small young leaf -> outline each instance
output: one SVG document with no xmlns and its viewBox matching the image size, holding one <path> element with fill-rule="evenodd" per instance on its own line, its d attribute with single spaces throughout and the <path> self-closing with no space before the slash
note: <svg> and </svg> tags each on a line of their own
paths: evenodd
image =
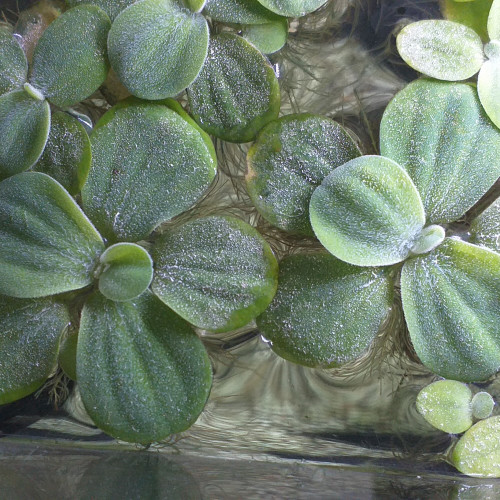
<svg viewBox="0 0 500 500">
<path fill-rule="evenodd" d="M 366 350 L 376 335 L 392 304 L 393 286 L 388 269 L 362 268 L 352 266 L 341 261 L 326 253 L 305 255 L 294 255 L 284 258 L 280 263 L 278 290 L 274 299 L 266 310 L 257 320 L 257 325 L 264 336 L 272 342 L 272 348 L 283 358 L 305 366 L 337 366 L 356 359 Z"/>
<path fill-rule="evenodd" d="M 15 90 L 0 96 L 0 135 L 1 139 L 0 154 L 0 180 L 25 170 L 32 166 L 38 160 L 44 149 L 49 134 L 50 124 L 50 110 L 48 102 L 37 100 L 30 96 L 23 90 Z"/>
<path fill-rule="evenodd" d="M 64 329 L 69 323 L 69 313 L 66 307 L 52 299 L 27 300 L 0 296 L 0 349 L 2 356 L 0 363 L 0 405 L 14 401 L 32 393 L 41 386 L 56 368 L 59 340 Z"/>
<path fill-rule="evenodd" d="M 416 404 L 418 410 L 425 420 L 434 427 L 447 433 L 457 434 L 464 432 L 472 426 L 472 411 L 471 406 L 472 394 L 467 385 L 457 381 L 451 380 L 439 380 L 427 386 L 420 391 L 417 397 Z"/>
<path fill-rule="evenodd" d="M 500 369 L 500 255 L 486 249 L 458 240 L 447 238 L 436 250 L 423 256 L 408 260 L 403 266 L 401 278 L 401 290 L 404 312 L 412 343 L 422 363 L 435 373 L 446 378 L 467 382 L 483 381 Z"/>
<path fill-rule="evenodd" d="M 0 95 L 19 88 L 23 86 L 26 81 L 28 70 L 28 63 L 23 50 L 17 41 L 9 30 L 5 29 L 0 26 Z"/>
<path fill-rule="evenodd" d="M 133 299 L 137 297 L 145 291 L 150 285 L 153 275 L 153 263 L 150 256 L 145 249 L 133 243 L 118 243 L 106 249 L 100 258 L 100 263 L 103 269 L 99 277 L 99 289 L 102 294 L 109 299 L 116 301 L 125 301 Z"/>
<path fill-rule="evenodd" d="M 204 63 L 207 53 L 209 35 L 208 24 L 202 15 L 188 11 L 175 0 L 140 0 L 120 13 L 113 24 L 109 34 L 108 43 L 110 63 L 123 84 L 132 94 L 145 99 L 156 100 L 175 96 L 193 82 L 198 75 Z"/>
<path fill-rule="evenodd" d="M 152 286 L 153 292 L 165 303 L 184 318 L 199 327 L 214 331 L 229 331 L 243 326 L 251 321 L 267 307 L 276 292 L 278 267 L 276 260 L 268 244 L 253 227 L 236 218 L 215 216 L 198 219 L 166 232 L 155 245 L 153 257 L 155 262 L 155 275 Z"/>
<path fill-rule="evenodd" d="M 454 81 L 467 79 L 478 72 L 484 60 L 482 40 L 475 31 L 461 24 L 444 20 L 424 20 L 410 24 L 403 28 L 397 37 L 397 48 L 404 61 L 413 68 L 427 75 L 437 79 Z"/>
<path fill-rule="evenodd" d="M 202 11 L 203 10 L 206 3 L 206 0 L 184 0 L 185 5 L 193 12 L 198 13 Z"/>
<path fill-rule="evenodd" d="M 52 114 L 50 132 L 43 154 L 35 165 L 33 169 L 51 176 L 60 183 L 70 194 L 75 195 L 80 192 L 87 179 L 91 163 L 91 147 L 89 138 L 83 125 L 75 118 L 63 112 L 56 112 Z"/>
<path fill-rule="evenodd" d="M 456 83 L 446 83 L 422 79 L 411 83 L 396 95 L 385 110 L 381 123 L 380 138 L 381 154 L 390 158 L 406 169 L 419 191 L 429 222 L 439 224 L 455 221 L 479 200 L 495 182 L 500 175 L 500 132 L 491 122 L 483 111 L 475 89 L 471 85 Z"/>
<path fill-rule="evenodd" d="M 112 22 L 120 12 L 137 0 L 66 0 L 66 3 L 71 7 L 73 7 L 82 4 L 91 4 L 96 6 L 100 8 L 107 13 L 107 14 Z"/>
<path fill-rule="evenodd" d="M 286 43 L 288 36 L 288 21 L 285 17 L 280 19 L 263 24 L 244 26 L 242 30 L 242 36 L 264 54 L 271 54 L 280 50 Z"/>
<path fill-rule="evenodd" d="M 478 419 L 483 419 L 488 418 L 491 414 L 494 408 L 495 403 L 492 397 L 488 392 L 483 391 L 475 394 L 471 402 L 473 416 Z"/>
<path fill-rule="evenodd" d="M 204 11 L 204 14 L 210 17 L 214 20 L 222 23 L 235 24 L 243 24 L 247 25 L 254 24 L 263 24 L 280 18 L 276 14 L 267 9 L 255 0 L 207 0 Z"/>
<path fill-rule="evenodd" d="M 492 0 L 475 0 L 468 2 L 458 2 L 455 0 L 443 0 L 440 4 L 444 17 L 449 20 L 463 24 L 471 28 L 479 34 L 484 42 L 489 39 L 486 26 L 489 12 L 492 4 Z"/>
<path fill-rule="evenodd" d="M 149 292 L 145 292 L 140 297 L 129 302 L 112 302 L 98 293 L 91 297 L 85 305 L 82 313 L 77 352 L 77 377 L 82 398 L 87 411 L 97 426 L 113 437 L 127 441 L 146 444 L 166 438 L 170 434 L 181 432 L 193 424 L 203 409 L 210 390 L 212 373 L 209 359 L 201 341 L 189 325 Z"/>
<path fill-rule="evenodd" d="M 314 236 L 309 219 L 309 201 L 314 190 L 333 169 L 358 156 L 360 152 L 346 131 L 337 123 L 324 117 L 308 114 L 298 114 L 285 116 L 266 125 L 259 134 L 257 140 L 248 152 L 246 182 L 248 192 L 254 204 L 261 214 L 272 224 L 285 230 L 310 236 Z"/>
<path fill-rule="evenodd" d="M 258 131 L 268 122 L 277 118 L 280 105 L 280 93 L 278 81 L 272 67 L 258 50 L 240 36 L 228 33 L 222 33 L 211 38 L 208 57 L 200 74 L 194 83 L 187 89 L 191 113 L 202 128 L 209 133 L 229 142 L 248 142 L 254 139 Z"/>
<path fill-rule="evenodd" d="M 496 198 L 498 199 L 492 204 L 482 213 L 478 217 L 472 221 L 470 229 L 471 237 L 470 241 L 475 244 L 489 248 L 500 254 L 500 198 Z"/>
<path fill-rule="evenodd" d="M 33 64 L 30 83 L 55 105 L 62 107 L 70 106 L 86 98 L 96 90 L 106 78 L 109 67 L 106 48 L 107 36 L 111 23 L 106 13 L 98 7 L 91 5 L 81 5 L 67 11 L 50 24 L 38 42 L 33 57 Z"/>
<path fill-rule="evenodd" d="M 301 17 L 316 10 L 327 2 L 327 0 L 257 0 L 266 8 L 280 15 L 288 17 Z"/>
<path fill-rule="evenodd" d="M 312 227 L 318 238 L 328 251 L 343 261 L 360 266 L 388 265 L 400 262 L 407 258 L 416 238 L 420 235 L 425 223 L 425 214 L 419 194 L 407 173 L 392 160 L 378 156 L 364 156 L 352 160 L 337 168 L 324 179 L 322 183 L 313 193 L 310 204 L 310 215 Z"/>
<path fill-rule="evenodd" d="M 25 172 L 9 178 L 0 183 L 0 293 L 16 297 L 30 298 L 51 295 L 81 288 L 93 282 L 93 272 L 99 255 L 105 247 L 100 236 L 75 202 L 59 183 L 43 173 L 33 172 Z"/>
<path fill-rule="evenodd" d="M 481 68 L 478 76 L 477 89 L 481 103 L 488 116 L 495 125 L 500 129 L 500 57 L 496 57 L 496 58 L 486 61 Z"/>
<path fill-rule="evenodd" d="M 193 205 L 208 187 L 215 176 L 216 166 L 211 150 L 199 132 L 175 112 L 162 105 L 150 103 L 135 104 L 113 108 L 101 118 L 91 136 L 92 150 L 92 166 L 88 180 L 82 191 L 82 200 L 85 211 L 104 236 L 112 241 L 137 241 L 148 236 L 157 225 L 186 210 Z"/>
<path fill-rule="evenodd" d="M 500 40 L 500 0 L 494 0 L 491 7 L 488 18 L 487 25 L 487 29 L 490 40 Z"/>
<path fill-rule="evenodd" d="M 451 456 L 451 460 L 454 466 L 461 472 L 470 476 L 487 477 L 500 477 L 500 416 L 495 416 L 478 422 L 473 426 L 463 435 L 454 448 Z"/>
</svg>

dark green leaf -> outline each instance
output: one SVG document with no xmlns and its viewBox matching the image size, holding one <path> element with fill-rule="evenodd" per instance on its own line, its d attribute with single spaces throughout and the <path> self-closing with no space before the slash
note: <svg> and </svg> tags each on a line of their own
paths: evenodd
<svg viewBox="0 0 500 500">
<path fill-rule="evenodd" d="M 335 366 L 354 360 L 365 352 L 375 337 L 392 304 L 393 286 L 388 269 L 366 268 L 355 267 L 341 261 L 326 253 L 290 256 L 280 261 L 279 282 L 278 290 L 273 301 L 266 311 L 257 319 L 257 325 L 264 336 L 272 342 L 273 350 L 286 359 L 307 366 Z"/>
<path fill-rule="evenodd" d="M 82 191 L 82 200 L 85 211 L 104 236 L 112 241 L 122 240 L 137 241 L 147 236 L 159 224 L 190 208 L 209 186 L 215 175 L 216 165 L 210 148 L 198 131 L 175 112 L 162 105 L 149 103 L 142 103 L 112 109 L 100 120 L 91 136 L 92 150 L 92 166 L 88 180 Z"/>
<path fill-rule="evenodd" d="M 438 224 L 455 221 L 482 197 L 500 175 L 500 132 L 485 115 L 474 88 L 466 84 L 440 82 L 422 79 L 412 83 L 396 95 L 386 109 L 381 124 L 381 154 L 394 160 L 406 169 L 420 193 L 429 222 Z"/>
<path fill-rule="evenodd" d="M 434 372 L 446 378 L 468 382 L 485 380 L 500 368 L 500 255 L 486 249 L 458 240 L 447 238 L 437 249 L 427 255 L 409 260 L 404 264 L 401 279 L 401 291 L 405 316 L 414 348 L 422 363 Z"/>
<path fill-rule="evenodd" d="M 301 17 L 316 10 L 327 2 L 327 0 L 257 0 L 266 8 L 280 15 L 288 17 Z"/>
<path fill-rule="evenodd" d="M 288 21 L 285 17 L 265 24 L 253 25 L 244 26 L 242 30 L 242 36 L 264 54 L 271 54 L 280 50 L 286 43 L 288 36 Z"/>
<path fill-rule="evenodd" d="M 59 182 L 70 194 L 74 195 L 80 192 L 87 179 L 91 163 L 91 147 L 89 138 L 83 125 L 75 118 L 63 112 L 52 113 L 50 133 L 43 153 L 33 170 L 45 173 Z"/>
<path fill-rule="evenodd" d="M 69 312 L 65 306 L 51 299 L 27 300 L 0 296 L 0 349 L 2 353 L 0 363 L 0 404 L 4 404 L 21 398 L 32 393 L 41 386 L 56 368 L 59 340 L 64 329 L 69 323 Z"/>
<path fill-rule="evenodd" d="M 229 142 L 247 142 L 253 140 L 260 129 L 268 122 L 277 118 L 280 105 L 280 93 L 278 81 L 272 67 L 258 50 L 241 37 L 233 34 L 225 33 L 211 37 L 208 57 L 200 74 L 196 80 L 187 90 L 192 115 L 205 131 Z"/>
<path fill-rule="evenodd" d="M 175 0 L 140 0 L 118 15 L 109 33 L 108 45 L 111 64 L 121 81 L 131 93 L 141 98 L 155 100 L 175 96 L 193 82 L 200 72 L 207 54 L 209 32 L 206 20 L 199 14 L 188 11 Z"/>
<path fill-rule="evenodd" d="M 265 8 L 255 0 L 207 0 L 204 11 L 204 14 L 219 22 L 233 24 L 262 24 L 278 18 L 276 14 Z"/>
<path fill-rule="evenodd" d="M 1 139 L 0 154 L 0 180 L 4 178 L 26 170 L 36 162 L 42 153 L 48 137 L 50 125 L 50 109 L 47 102 L 35 99 L 22 90 L 16 90 L 0 96 L 0 135 Z"/>
<path fill-rule="evenodd" d="M 106 46 L 108 33 L 111 23 L 106 13 L 98 7 L 91 5 L 80 5 L 67 11 L 50 24 L 40 39 L 35 49 L 30 83 L 55 105 L 65 107 L 75 104 L 91 95 L 103 82 L 107 75 L 109 67 Z"/>
<path fill-rule="evenodd" d="M 499 253 L 500 253 L 500 198 L 499 198 L 471 223 L 470 231 L 471 233 L 471 242 L 478 245 L 487 247 Z"/>
<path fill-rule="evenodd" d="M 81 288 L 93 282 L 93 272 L 98 258 L 104 247 L 101 237 L 69 194 L 55 181 L 47 175 L 36 172 L 25 172 L 0 182 L 0 293 L 16 297 L 34 297 L 45 296 Z"/>
<path fill-rule="evenodd" d="M 234 217 L 218 217 L 200 218 L 163 234 L 154 249 L 155 275 L 152 286 L 154 293 L 170 307 L 187 320 L 198 327 L 215 331 L 229 331 L 243 326 L 252 320 L 268 306 L 276 291 L 278 267 L 276 260 L 268 244 L 253 227 Z"/>
<path fill-rule="evenodd" d="M 253 203 L 262 215 L 272 224 L 284 230 L 314 236 L 309 219 L 309 201 L 314 190 L 333 169 L 360 155 L 354 142 L 343 128 L 332 120 L 319 116 L 308 114 L 286 116 L 270 123 L 260 132 L 256 142 L 248 151 L 246 181 L 248 191 Z"/>
<path fill-rule="evenodd" d="M 106 12 L 112 22 L 120 12 L 137 0 L 66 0 L 66 3 L 71 7 L 73 7 L 82 4 L 91 4 L 99 7 Z"/>
<path fill-rule="evenodd" d="M 97 426 L 112 436 L 129 442 L 148 443 L 166 438 L 170 434 L 181 432 L 193 424 L 203 409 L 210 390 L 212 375 L 209 359 L 202 343 L 189 325 L 148 291 L 131 302 L 112 302 L 98 293 L 91 297 L 83 308 L 78 344 L 77 361 L 77 376 L 84 405 Z"/>
<path fill-rule="evenodd" d="M 10 31 L 0 26 L 0 95 L 23 86 L 26 81 L 28 70 L 28 63 L 23 50 Z"/>
</svg>

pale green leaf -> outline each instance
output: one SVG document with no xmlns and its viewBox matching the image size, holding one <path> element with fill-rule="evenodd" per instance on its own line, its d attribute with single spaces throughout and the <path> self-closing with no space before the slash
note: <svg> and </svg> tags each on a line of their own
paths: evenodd
<svg viewBox="0 0 500 500">
<path fill-rule="evenodd" d="M 286 359 L 302 365 L 327 367 L 340 365 L 358 358 L 366 351 L 378 332 L 391 307 L 393 294 L 393 285 L 388 269 L 362 268 L 349 265 L 326 253 L 304 255 L 294 255 L 284 258 L 280 263 L 278 290 L 274 299 L 266 310 L 257 320 L 258 328 L 266 339 L 270 340 L 274 351 Z"/>
<path fill-rule="evenodd" d="M 277 15 L 264 7 L 256 0 L 207 0 L 204 11 L 204 14 L 219 22 L 233 24 L 261 24 L 278 19 Z"/>
<path fill-rule="evenodd" d="M 298 114 L 285 116 L 266 125 L 259 134 L 257 140 L 248 152 L 246 182 L 248 192 L 256 208 L 270 223 L 282 229 L 310 236 L 314 236 L 309 219 L 309 201 L 314 190 L 333 169 L 360 155 L 359 149 L 346 131 L 337 123 L 324 117 L 308 114 Z"/>
<path fill-rule="evenodd" d="M 425 420 L 434 427 L 447 433 L 457 434 L 465 431 L 471 427 L 472 423 L 472 409 L 471 405 L 472 395 L 471 391 L 466 384 L 452 380 L 439 380 L 427 386 L 420 391 L 417 397 L 416 404 L 418 410 Z"/>
<path fill-rule="evenodd" d="M 92 166 L 87 182 L 82 191 L 82 200 L 85 211 L 104 236 L 112 241 L 124 240 L 137 241 L 149 235 L 157 225 L 188 209 L 200 198 L 215 176 L 216 166 L 211 150 L 198 130 L 175 112 L 160 104 L 142 103 L 112 109 L 101 118 L 91 136 L 92 150 Z"/>
<path fill-rule="evenodd" d="M 378 156 L 363 156 L 352 160 L 336 169 L 326 177 L 312 195 L 310 205 L 311 224 L 316 235 L 325 248 L 338 258 L 355 265 L 363 266 L 386 265 L 397 263 L 407 258 L 425 223 L 425 213 L 418 193 L 408 174 L 392 160 Z"/>
<path fill-rule="evenodd" d="M 495 125 L 500 129 L 500 57 L 499 57 L 486 61 L 483 65 L 478 75 L 477 90 L 482 105 L 488 116 Z"/>
<path fill-rule="evenodd" d="M 422 79 L 411 83 L 396 95 L 385 110 L 381 123 L 380 138 L 381 154 L 390 158 L 406 169 L 419 191 L 429 222 L 440 224 L 457 220 L 484 195 L 500 175 L 500 131 L 493 125 L 484 112 L 474 87 L 459 83 L 446 83 Z"/>
<path fill-rule="evenodd" d="M 277 78 L 270 64 L 258 50 L 240 36 L 228 33 L 222 33 L 211 38 L 208 57 L 200 74 L 194 83 L 187 89 L 191 113 L 200 126 L 207 132 L 229 142 L 248 142 L 254 139 L 258 131 L 270 121 L 277 118 L 280 105 L 280 92 Z"/>
<path fill-rule="evenodd" d="M 174 0 L 140 0 L 120 13 L 113 24 L 109 34 L 108 45 L 110 62 L 121 81 L 132 94 L 145 99 L 156 100 L 175 96 L 193 82 L 200 72 L 207 55 L 209 32 L 207 23 L 202 15 L 190 12 Z"/>
<path fill-rule="evenodd" d="M 16 297 L 33 297 L 46 296 L 84 287 L 93 281 L 93 272 L 100 254 L 105 248 L 100 236 L 75 202 L 60 184 L 45 174 L 36 172 L 25 172 L 9 178 L 0 183 L 0 293 Z"/>
<path fill-rule="evenodd" d="M 204 8 L 207 0 L 184 0 L 185 5 L 193 12 L 197 13 L 202 11 Z"/>
<path fill-rule="evenodd" d="M 23 86 L 26 81 L 28 70 L 28 63 L 23 50 L 18 42 L 9 30 L 5 29 L 0 26 L 0 95 L 19 88 Z"/>
<path fill-rule="evenodd" d="M 257 0 L 266 8 L 280 15 L 288 17 L 301 17 L 316 10 L 327 2 L 327 0 Z"/>
<path fill-rule="evenodd" d="M 285 18 L 269 22 L 265 24 L 251 25 L 244 26 L 242 30 L 242 36 L 264 54 L 271 54 L 280 50 L 286 43 L 288 36 L 288 20 Z"/>
<path fill-rule="evenodd" d="M 244 326 L 257 316 L 268 306 L 276 291 L 278 267 L 276 260 L 268 244 L 253 227 L 236 218 L 215 216 L 198 219 L 171 230 L 165 232 L 155 246 L 153 256 L 155 263 L 155 275 L 152 286 L 153 292 L 172 309 L 196 326 L 212 331 L 228 331 Z"/>
<path fill-rule="evenodd" d="M 404 61 L 410 66 L 420 72 L 437 79 L 454 81 L 467 79 L 478 72 L 484 60 L 482 40 L 476 32 L 465 25 L 445 20 L 423 20 L 405 26 L 397 36 L 397 48 Z"/>
<path fill-rule="evenodd" d="M 470 227 L 471 239 L 472 243 L 489 248 L 500 254 L 500 198 L 496 198 L 498 199 L 493 203 L 475 219 L 472 222 Z"/>
<path fill-rule="evenodd" d="M 494 0 L 491 7 L 488 17 L 487 25 L 487 29 L 490 40 L 500 40 L 500 0 Z"/>
<path fill-rule="evenodd" d="M 53 372 L 57 365 L 57 356 L 61 334 L 70 321 L 68 309 L 63 304 L 47 298 L 34 300 L 18 299 L 0 295 L 0 349 L 2 353 L 0 361 L 0 404 L 4 404 L 21 398 L 30 394 L 40 387 Z"/>
<path fill-rule="evenodd" d="M 163 439 L 171 434 L 183 431 L 193 424 L 203 409 L 210 390 L 212 373 L 209 359 L 201 341 L 189 325 L 148 291 L 130 302 L 112 302 L 98 293 L 91 297 L 85 305 L 82 313 L 77 352 L 77 377 L 83 402 L 87 411 L 97 426 L 113 437 L 132 442 L 147 443 Z"/>
<path fill-rule="evenodd" d="M 148 288 L 153 276 L 153 263 L 150 256 L 145 249 L 133 243 L 118 243 L 108 248 L 103 253 L 100 258 L 101 271 L 99 275 L 99 289 L 102 294 L 109 299 L 116 301 L 126 301 L 136 298 Z"/>
<path fill-rule="evenodd" d="M 475 394 L 471 402 L 472 411 L 474 418 L 479 419 L 484 419 L 489 417 L 494 409 L 495 403 L 491 395 L 488 392 L 482 391 Z"/>
<path fill-rule="evenodd" d="M 403 266 L 401 278 L 401 291 L 405 316 L 413 346 L 422 363 L 435 373 L 446 378 L 468 382 L 483 381 L 500 369 L 500 255 L 488 250 L 459 240 L 447 238 L 437 249 L 430 253 L 407 261 Z"/>
<path fill-rule="evenodd" d="M 469 2 L 458 2 L 455 0 L 442 0 L 441 5 L 441 9 L 445 18 L 468 26 L 478 33 L 485 42 L 489 39 L 486 26 L 487 26 L 488 13 L 492 4 L 492 0 L 476 0 Z"/>
<path fill-rule="evenodd" d="M 34 51 L 30 83 L 55 105 L 65 107 L 75 104 L 91 95 L 105 81 L 109 68 L 106 45 L 108 32 L 111 24 L 106 13 L 98 7 L 91 5 L 81 5 L 68 10 L 51 23 L 40 39 Z"/>
<path fill-rule="evenodd" d="M 91 4 L 96 6 L 100 8 L 106 12 L 112 22 L 120 12 L 137 0 L 66 0 L 66 3 L 71 7 L 73 7 L 82 4 Z"/>
</svg>

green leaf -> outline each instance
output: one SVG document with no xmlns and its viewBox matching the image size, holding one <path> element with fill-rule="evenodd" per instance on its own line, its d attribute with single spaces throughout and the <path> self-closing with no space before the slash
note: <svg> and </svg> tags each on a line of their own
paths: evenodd
<svg viewBox="0 0 500 500">
<path fill-rule="evenodd" d="M 488 250 L 459 240 L 447 238 L 434 252 L 406 261 L 403 267 L 401 278 L 401 291 L 405 316 L 413 346 L 422 363 L 435 373 L 446 378 L 468 382 L 483 381 L 500 369 L 500 255 Z"/>
<path fill-rule="evenodd" d="M 99 255 L 104 248 L 103 241 L 76 203 L 60 184 L 45 174 L 36 172 L 25 172 L 0 182 L 0 293 L 12 296 L 25 298 L 45 296 L 81 288 L 93 282 L 93 272 Z"/>
<path fill-rule="evenodd" d="M 272 224 L 282 229 L 310 236 L 314 236 L 309 219 L 309 201 L 314 190 L 333 169 L 358 156 L 360 152 L 355 143 L 344 129 L 337 123 L 324 117 L 308 114 L 298 114 L 285 116 L 266 125 L 259 134 L 257 140 L 248 152 L 246 181 L 248 193 L 259 212 Z"/>
<path fill-rule="evenodd" d="M 425 214 L 419 194 L 407 173 L 393 161 L 387 158 L 376 156 L 364 156 L 352 160 L 336 169 L 326 177 L 311 197 L 310 208 L 311 224 L 316 235 L 325 248 L 343 261 L 360 266 L 388 265 L 400 262 L 407 258 L 425 223 Z"/>
<path fill-rule="evenodd" d="M 91 4 L 96 6 L 100 8 L 107 13 L 107 14 L 112 22 L 120 12 L 137 0 L 66 0 L 66 3 L 71 7 L 83 4 Z"/>
<path fill-rule="evenodd" d="M 434 427 L 447 433 L 457 434 L 464 432 L 472 426 L 472 411 L 471 406 L 472 394 L 468 386 L 460 382 L 452 380 L 439 380 L 427 386 L 420 391 L 417 397 L 416 404 L 418 410 L 425 420 Z"/>
<path fill-rule="evenodd" d="M 484 60 L 482 40 L 476 32 L 465 25 L 445 20 L 423 20 L 405 26 L 397 36 L 397 48 L 404 61 L 414 69 L 434 78 L 454 81 L 467 79 L 478 72 Z"/>
<path fill-rule="evenodd" d="M 113 302 L 96 293 L 89 299 L 83 309 L 77 350 L 77 375 L 81 396 L 87 411 L 97 426 L 113 437 L 131 442 L 148 443 L 166 438 L 170 434 L 181 432 L 193 424 L 203 409 L 210 390 L 212 375 L 209 358 L 200 340 L 189 325 L 148 291 L 138 298 L 128 302 Z"/>
<path fill-rule="evenodd" d="M 78 329 L 73 326 L 61 339 L 58 357 L 58 361 L 59 365 L 64 372 L 71 380 L 75 381 L 77 380 L 76 367 L 76 360 L 78 336 Z"/>
<path fill-rule="evenodd" d="M 388 269 L 362 268 L 351 266 L 325 253 L 305 255 L 294 255 L 284 258 L 280 263 L 278 291 L 270 306 L 257 320 L 258 327 L 263 335 L 271 341 L 273 350 L 286 359 L 307 366 L 335 366 L 354 360 L 363 354 L 374 339 L 392 304 L 393 290 L 393 283 Z"/>
<path fill-rule="evenodd" d="M 185 6 L 191 10 L 191 11 L 196 13 L 200 12 L 204 9 L 206 2 L 206 0 L 184 0 Z"/>
<path fill-rule="evenodd" d="M 98 7 L 91 5 L 81 5 L 67 11 L 50 24 L 40 39 L 34 51 L 30 83 L 55 105 L 65 107 L 75 104 L 91 95 L 105 81 L 109 67 L 106 47 L 110 21 L 106 13 Z"/>
<path fill-rule="evenodd" d="M 500 198 L 496 198 L 498 199 L 493 203 L 475 219 L 472 222 L 470 228 L 471 237 L 470 241 L 475 244 L 489 248 L 500 254 Z"/>
<path fill-rule="evenodd" d="M 209 35 L 208 24 L 202 15 L 190 12 L 174 0 L 139 0 L 118 15 L 109 33 L 108 44 L 110 62 L 121 81 L 132 94 L 145 99 L 155 100 L 175 96 L 193 82 L 198 75 L 206 58 Z"/>
<path fill-rule="evenodd" d="M 481 421 L 472 426 L 460 439 L 453 450 L 451 460 L 454 466 L 461 472 L 470 476 L 487 477 L 500 477 L 500 416 L 495 416 Z"/>
<path fill-rule="evenodd" d="M 133 299 L 137 297 L 145 291 L 150 285 L 153 275 L 153 263 L 150 256 L 145 249 L 133 243 L 118 243 L 106 249 L 100 258 L 100 262 L 102 269 L 99 279 L 99 289 L 102 294 L 109 299 L 116 301 L 125 301 Z"/>
<path fill-rule="evenodd" d="M 123 240 L 136 241 L 147 237 L 157 225 L 190 208 L 206 190 L 215 176 L 216 166 L 211 150 L 199 132 L 175 112 L 162 105 L 150 103 L 142 103 L 112 109 L 101 118 L 91 136 L 92 150 L 92 166 L 88 180 L 82 191 L 82 199 L 84 210 L 102 234 L 111 241 Z"/>
<path fill-rule="evenodd" d="M 478 75 L 477 90 L 482 105 L 488 116 L 495 125 L 500 129 L 500 102 L 499 98 L 500 92 L 500 57 L 499 57 L 486 61 L 483 65 Z"/>
<path fill-rule="evenodd" d="M 260 4 L 261 4 L 268 9 L 280 15 L 288 17 L 301 17 L 316 10 L 327 2 L 327 0 L 258 0 Z"/>
<path fill-rule="evenodd" d="M 29 395 L 41 386 L 56 368 L 59 340 L 64 329 L 69 323 L 69 313 L 66 307 L 52 299 L 27 300 L 0 296 L 0 350 L 2 354 L 0 365 L 0 404 L 8 403 Z"/>
<path fill-rule="evenodd" d="M 492 125 L 482 108 L 474 88 L 468 84 L 446 83 L 422 79 L 410 84 L 396 95 L 385 110 L 381 123 L 380 138 L 381 154 L 390 158 L 406 169 L 419 191 L 429 222 L 439 224 L 457 220 L 484 195 L 500 175 L 500 131 Z"/>
<path fill-rule="evenodd" d="M 200 328 L 215 331 L 229 331 L 246 325 L 266 308 L 276 292 L 278 267 L 277 262 L 268 244 L 253 227 L 238 219 L 231 217 L 214 216 L 198 219 L 164 233 L 155 246 L 153 256 L 155 263 L 155 275 L 152 286 L 153 292 L 165 303 L 184 318 Z"/>
<path fill-rule="evenodd" d="M 60 183 L 70 194 L 75 195 L 80 192 L 87 179 L 91 164 L 91 147 L 89 138 L 83 125 L 75 118 L 63 112 L 56 112 L 52 114 L 50 131 L 46 145 L 42 155 L 33 169 L 51 176 Z"/>
<path fill-rule="evenodd" d="M 187 89 L 191 113 L 202 128 L 209 133 L 229 142 L 248 142 L 254 139 L 258 131 L 268 122 L 278 117 L 280 102 L 280 93 L 278 81 L 272 67 L 260 52 L 240 36 L 228 33 L 222 33 L 211 38 L 208 57 L 200 74 L 194 83 Z"/>
<path fill-rule="evenodd" d="M 50 124 L 50 109 L 47 102 L 35 99 L 22 90 L 15 90 L 0 96 L 0 135 L 1 139 L 0 156 L 0 180 L 25 170 L 32 166 L 38 160 L 44 149 L 49 134 Z"/>
<path fill-rule="evenodd" d="M 492 397 L 488 392 L 483 391 L 475 394 L 471 402 L 472 412 L 474 417 L 478 419 L 483 419 L 488 418 L 491 414 L 494 408 L 495 403 Z"/>
<path fill-rule="evenodd" d="M 244 26 L 242 30 L 242 36 L 256 47 L 260 51 L 265 54 L 271 54 L 280 50 L 286 43 L 288 36 L 288 20 L 285 18 L 263 24 Z"/>
<path fill-rule="evenodd" d="M 486 27 L 488 16 L 492 2 L 492 0 L 475 0 L 471 2 L 463 3 L 456 2 L 456 0 L 444 0 L 441 4 L 444 17 L 448 19 L 468 26 L 478 33 L 484 41 L 488 41 L 488 36 Z"/>
<path fill-rule="evenodd" d="M 494 0 L 491 7 L 488 17 L 487 25 L 487 29 L 490 40 L 500 40 L 500 0 Z"/>
<path fill-rule="evenodd" d="M 28 70 L 28 63 L 24 51 L 8 29 L 3 29 L 0 25 L 0 95 L 19 88 L 23 86 L 26 81 Z"/>
<path fill-rule="evenodd" d="M 204 14 L 219 22 L 233 24 L 262 24 L 279 19 L 277 15 L 264 7 L 255 0 L 207 0 L 204 11 Z"/>
</svg>

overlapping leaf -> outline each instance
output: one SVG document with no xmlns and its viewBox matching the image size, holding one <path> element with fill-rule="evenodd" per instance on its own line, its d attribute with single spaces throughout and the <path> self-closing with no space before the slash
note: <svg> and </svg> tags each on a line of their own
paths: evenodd
<svg viewBox="0 0 500 500">
<path fill-rule="evenodd" d="M 271 21 L 264 24 L 250 25 L 243 27 L 242 32 L 242 36 L 264 54 L 272 54 L 280 50 L 286 43 L 288 36 L 288 21 L 286 18 L 282 18 L 275 21 Z"/>
<path fill-rule="evenodd" d="M 278 19 L 277 15 L 264 7 L 256 1 L 240 0 L 207 0 L 204 10 L 204 13 L 213 19 L 220 22 L 232 24 L 243 24 L 247 25 L 262 24 Z"/>
<path fill-rule="evenodd" d="M 10 31 L 0 26 L 0 95 L 10 91 L 15 90 L 22 86 L 26 81 L 28 70 L 28 63 L 23 50 Z"/>
<path fill-rule="evenodd" d="M 499 253 L 500 253 L 500 198 L 499 198 L 493 203 L 473 221 L 472 221 L 470 229 L 471 235 L 471 242 L 475 244 L 487 247 Z"/>
<path fill-rule="evenodd" d="M 301 17 L 316 10 L 327 2 L 327 0 L 258 0 L 260 4 L 261 4 L 268 9 L 280 15 L 290 17 Z"/>
</svg>

